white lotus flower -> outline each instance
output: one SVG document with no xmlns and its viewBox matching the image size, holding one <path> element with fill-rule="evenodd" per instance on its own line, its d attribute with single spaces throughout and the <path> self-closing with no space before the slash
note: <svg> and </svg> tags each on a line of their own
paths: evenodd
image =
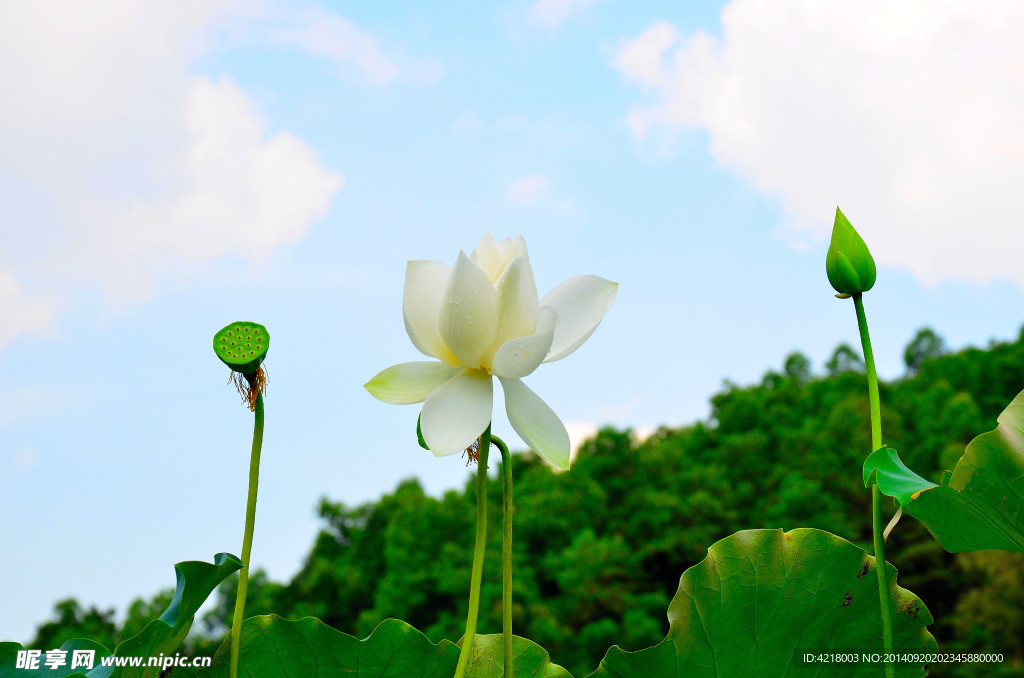
<svg viewBox="0 0 1024 678">
<path fill-rule="evenodd" d="M 403 307 L 406 330 L 416 349 L 438 361 L 401 363 L 379 373 L 364 386 L 376 399 L 395 404 L 423 403 L 420 423 L 424 441 L 438 457 L 464 451 L 482 434 L 491 421 L 493 400 L 492 376 L 497 376 L 504 389 L 507 415 L 515 431 L 531 449 L 558 468 L 569 468 L 570 443 L 566 429 L 555 413 L 521 381 L 543 362 L 552 362 L 571 354 L 592 334 L 615 299 L 618 284 L 595 276 L 575 276 L 559 285 L 539 301 L 523 237 L 496 242 L 486 233 L 469 257 L 461 251 L 452 269 L 437 261 L 409 261 L 406 272 Z"/>
</svg>

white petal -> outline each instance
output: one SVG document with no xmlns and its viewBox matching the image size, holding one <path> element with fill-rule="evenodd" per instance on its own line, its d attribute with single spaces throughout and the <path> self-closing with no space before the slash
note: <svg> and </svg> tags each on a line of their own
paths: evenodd
<svg viewBox="0 0 1024 678">
<path fill-rule="evenodd" d="M 403 314 L 407 333 L 415 346 L 421 353 L 441 360 L 449 364 L 457 363 L 442 339 L 439 328 L 439 320 L 444 293 L 450 274 L 448 267 L 439 261 L 415 260 L 408 262 L 406 273 L 403 300 Z"/>
<path fill-rule="evenodd" d="M 500 263 L 501 256 L 499 248 L 489 232 L 486 232 L 480 241 L 471 253 L 469 258 L 475 264 L 490 275 L 490 271 L 496 270 Z"/>
<path fill-rule="evenodd" d="M 570 462 L 570 443 L 568 433 L 559 418 L 537 395 L 518 379 L 500 378 L 505 394 L 506 410 L 508 418 L 514 429 L 527 445 L 539 455 L 557 468 L 568 469 Z"/>
<path fill-rule="evenodd" d="M 518 235 L 513 239 L 508 239 L 509 246 L 512 250 L 512 257 L 527 255 L 527 250 L 525 241 L 522 235 Z"/>
<path fill-rule="evenodd" d="M 461 251 L 449 278 L 441 308 L 439 325 L 441 337 L 448 348 L 461 365 L 472 368 L 478 368 L 484 355 L 494 340 L 497 327 L 498 298 L 496 291 L 485 273 Z"/>
<path fill-rule="evenodd" d="M 560 284 L 547 295 L 540 303 L 542 307 L 549 306 L 557 313 L 558 323 L 550 352 L 544 362 L 550 362 L 561 359 L 576 350 L 593 333 L 612 304 L 617 294 L 618 284 L 596 276 L 586 275 L 572 278 Z"/>
<path fill-rule="evenodd" d="M 484 236 L 470 255 L 469 259 L 486 273 L 493 284 L 496 284 L 505 271 L 508 265 L 516 258 L 526 254 L 525 242 L 520 235 L 515 239 L 507 238 L 496 243 L 488 232 Z"/>
<path fill-rule="evenodd" d="M 409 362 L 390 367 L 381 372 L 363 386 L 376 398 L 384 402 L 395 404 L 409 404 L 423 402 L 435 389 L 453 376 L 459 369 L 439 362 Z"/>
<path fill-rule="evenodd" d="M 492 281 L 496 283 L 502 274 L 503 275 L 508 266 L 517 258 L 527 255 L 525 241 L 520 234 L 515 239 L 507 238 L 497 243 L 498 250 L 500 254 L 500 262 L 492 277 Z"/>
<path fill-rule="evenodd" d="M 474 251 L 480 248 L 495 244 L 493 237 L 488 231 L 485 232 L 477 246 Z"/>
<path fill-rule="evenodd" d="M 506 269 L 496 286 L 498 297 L 498 311 L 497 332 L 489 352 L 491 356 L 509 340 L 535 334 L 538 321 L 539 306 L 534 279 L 528 256 L 524 254 L 514 259 Z"/>
<path fill-rule="evenodd" d="M 529 375 L 540 365 L 548 354 L 552 343 L 557 322 L 557 316 L 551 308 L 545 307 L 540 310 L 537 333 L 531 335 L 510 340 L 501 346 L 494 356 L 492 372 L 498 377 L 519 378 Z"/>
<path fill-rule="evenodd" d="M 490 423 L 493 401 L 492 377 L 481 370 L 463 369 L 436 389 L 426 400 L 422 409 L 420 423 L 422 433 L 426 444 L 437 457 L 461 452 L 471 445 L 484 431 Z"/>
</svg>

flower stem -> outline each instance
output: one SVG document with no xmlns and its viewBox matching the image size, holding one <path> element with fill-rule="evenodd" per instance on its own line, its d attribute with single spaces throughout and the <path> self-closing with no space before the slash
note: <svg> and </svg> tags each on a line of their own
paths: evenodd
<svg viewBox="0 0 1024 678">
<path fill-rule="evenodd" d="M 264 405 L 262 392 L 258 392 L 254 409 L 255 417 L 254 430 L 249 472 L 248 494 L 242 552 L 243 567 L 241 568 L 231 630 L 230 678 L 236 678 L 238 670 L 241 632 L 248 584 L 248 576 L 256 508 L 260 457 L 264 430 Z"/>
<path fill-rule="evenodd" d="M 502 504 L 503 518 L 502 561 L 502 620 L 503 642 L 503 677 L 512 678 L 513 674 L 512 598 L 512 560 L 513 508 L 513 481 L 511 456 L 507 446 L 500 438 L 492 435 L 492 440 L 501 452 L 502 462 L 501 468 L 503 483 L 503 500 Z"/>
<path fill-rule="evenodd" d="M 491 428 L 489 424 L 479 440 L 479 451 L 476 483 L 477 521 L 474 554 L 472 567 L 469 606 L 465 631 L 459 658 L 454 678 L 464 678 L 467 670 L 475 638 L 480 598 L 480 591 L 486 542 L 487 522 L 487 462 L 491 439 Z"/>
<path fill-rule="evenodd" d="M 879 486 L 875 482 L 872 486 L 872 517 L 873 539 L 883 632 L 883 648 L 886 655 L 891 656 L 894 648 L 894 639 L 887 569 L 885 557 L 884 522 L 882 496 Z M 880 405 L 877 376 L 861 294 L 857 293 L 853 296 L 863 350 L 868 381 L 871 428 L 871 452 L 882 448 Z M 885 662 L 885 678 L 895 678 L 895 667 L 892 662 Z"/>
</svg>

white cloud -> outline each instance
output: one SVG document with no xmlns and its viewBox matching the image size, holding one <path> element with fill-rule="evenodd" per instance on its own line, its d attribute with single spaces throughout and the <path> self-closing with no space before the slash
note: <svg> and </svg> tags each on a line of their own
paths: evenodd
<svg viewBox="0 0 1024 678">
<path fill-rule="evenodd" d="M 0 351 L 16 336 L 24 333 L 37 334 L 47 330 L 52 320 L 53 312 L 48 303 L 38 299 L 26 296 L 11 272 L 0 269 L 0 341 Z M 0 422 L 4 415 L 0 411 Z"/>
<path fill-rule="evenodd" d="M 585 212 L 575 200 L 564 196 L 563 198 L 559 199 L 555 205 L 555 210 L 560 214 L 566 217 L 571 217 L 578 218 L 584 216 Z"/>
<path fill-rule="evenodd" d="M 188 102 L 186 120 L 192 139 L 182 169 L 188 188 L 176 198 L 170 217 L 170 229 L 187 259 L 194 260 L 236 252 L 251 258 L 261 258 L 280 245 L 294 242 L 304 236 L 312 222 L 323 217 L 329 207 L 331 196 L 344 183 L 341 175 L 325 169 L 319 162 L 313 149 L 288 132 L 279 132 L 265 139 L 266 124 L 248 97 L 227 78 L 215 84 L 203 77 L 193 81 Z"/>
<path fill-rule="evenodd" d="M 34 448 L 26 446 L 18 449 L 15 455 L 15 462 L 20 469 L 25 470 L 32 468 L 36 464 L 37 458 L 37 454 Z"/>
<path fill-rule="evenodd" d="M 386 84 L 396 79 L 400 72 L 396 63 L 382 52 L 372 34 L 362 30 L 346 18 L 320 11 L 311 11 L 295 16 L 291 26 L 271 29 L 270 37 L 281 44 L 298 47 L 309 53 L 327 58 L 345 67 L 353 66 L 372 82 Z"/>
<path fill-rule="evenodd" d="M 602 421 L 623 420 L 629 417 L 647 398 L 646 394 L 636 394 L 631 397 L 627 401 L 613 404 L 597 409 L 594 414 L 594 418 Z"/>
<path fill-rule="evenodd" d="M 453 129 L 458 132 L 473 136 L 479 135 L 483 129 L 482 123 L 477 115 L 471 111 L 466 111 L 459 115 L 453 124 Z"/>
<path fill-rule="evenodd" d="M 0 392 L 0 426 L 11 426 L 28 419 L 50 416 L 55 412 L 67 408 L 77 401 L 83 399 L 83 394 L 77 390 L 57 390 L 50 388 L 28 387 L 19 387 Z"/>
<path fill-rule="evenodd" d="M 520 206 L 533 206 L 538 204 L 548 189 L 549 183 L 544 176 L 537 174 L 531 174 L 519 178 L 511 182 L 506 189 L 506 199 L 510 204 Z"/>
<path fill-rule="evenodd" d="M 230 8 L 229 2 L 137 3 L 127 1 L 87 3 L 67 1 L 50 3 L 3 3 L 0 7 L 0 87 L 7 103 L 0 114 L 0 157 L 11 175 L 42 185 L 63 197 L 70 191 L 76 198 L 109 190 L 129 174 L 133 188 L 140 188 L 137 172 L 146 160 L 182 142 L 180 101 L 187 95 L 188 54 L 197 49 L 203 29 Z"/>
<path fill-rule="evenodd" d="M 659 427 L 653 426 L 645 426 L 637 428 L 633 432 L 633 437 L 637 443 L 642 443 L 652 436 L 658 431 Z"/>
<path fill-rule="evenodd" d="M 551 181 L 546 177 L 540 174 L 530 174 L 518 178 L 509 183 L 505 190 L 505 200 L 508 205 L 517 208 L 528 208 L 549 210 L 568 220 L 578 221 L 586 217 L 586 212 L 580 204 L 572 197 L 553 190 Z"/>
<path fill-rule="evenodd" d="M 386 85 L 399 79 L 419 83 L 433 83 L 441 77 L 443 70 L 441 63 L 435 59 L 409 56 L 392 49 L 384 50 L 373 34 L 360 28 L 347 18 L 322 10 L 297 10 L 283 3 L 280 10 L 271 13 L 274 24 L 268 27 L 269 40 L 279 45 L 296 48 L 310 55 L 326 59 L 336 66 L 339 73 L 346 76 L 354 72 L 373 84 Z"/>
<path fill-rule="evenodd" d="M 587 440 L 595 436 L 598 432 L 598 427 L 595 423 L 587 421 L 568 421 L 563 422 L 570 439 L 570 460 L 574 459 L 581 445 Z"/>
<path fill-rule="evenodd" d="M 116 302 L 138 301 L 151 295 L 156 281 L 178 263 L 195 264 L 234 255 L 258 263 L 278 247 L 300 241 L 314 222 L 326 214 L 332 196 L 343 184 L 341 175 L 323 168 L 312 149 L 286 131 L 266 138 L 266 125 L 248 97 L 227 78 L 215 83 L 201 77 L 193 79 L 185 105 L 185 125 L 191 139 L 176 163 L 175 189 L 150 198 L 84 204 L 78 235 L 72 240 L 65 267 L 102 280 Z"/>
<path fill-rule="evenodd" d="M 538 0 L 529 8 L 528 15 L 531 21 L 536 24 L 548 29 L 554 29 L 560 27 L 574 14 L 598 2 L 600 0 Z"/>
<path fill-rule="evenodd" d="M 668 23 L 658 23 L 634 39 L 623 42 L 613 63 L 623 74 L 651 96 L 651 102 L 629 111 L 628 124 L 637 137 L 686 129 L 707 131 L 714 157 L 767 195 L 777 197 L 792 218 L 792 229 L 819 239 L 826 239 L 837 203 L 865 237 L 881 265 L 908 269 L 928 285 L 946 279 L 983 282 L 1002 277 L 1024 286 L 1024 268 L 1020 264 L 1024 233 L 1015 199 L 1024 180 L 1024 23 L 1024 5 L 1014 1 L 980 3 L 892 2 L 885 0 L 814 2 L 807 0 L 734 0 L 722 11 L 722 36 L 699 32 L 685 36 Z"/>
<path fill-rule="evenodd" d="M 0 230 L 0 249 L 33 252 L 34 259 L 18 257 L 12 271 L 0 270 L 0 348 L 20 333 L 42 331 L 52 320 L 51 304 L 40 302 L 35 289 L 18 287 L 48 271 L 56 287 L 47 292 L 72 296 L 83 280 L 98 284 L 115 303 L 148 298 L 162 278 L 171 274 L 187 280 L 201 264 L 214 265 L 227 256 L 257 263 L 278 248 L 302 239 L 315 221 L 325 216 L 343 177 L 325 167 L 310 146 L 287 131 L 272 130 L 253 101 L 227 77 L 214 81 L 192 72 L 195 63 L 222 29 L 253 22 L 260 25 L 249 32 L 268 40 L 272 25 L 306 26 L 304 47 L 314 51 L 317 34 L 305 19 L 293 19 L 287 6 L 264 13 L 264 3 L 243 3 L 236 0 L 185 0 L 171 4 L 116 0 L 85 4 L 70 0 L 53 3 L 0 3 L 0 86 L 6 105 L 0 108 L 0 200 L 5 210 L 5 227 Z M 376 50 L 372 37 L 338 16 L 320 13 L 326 30 L 347 26 L 352 40 L 347 56 L 371 78 L 388 78 L 388 57 Z"/>
</svg>

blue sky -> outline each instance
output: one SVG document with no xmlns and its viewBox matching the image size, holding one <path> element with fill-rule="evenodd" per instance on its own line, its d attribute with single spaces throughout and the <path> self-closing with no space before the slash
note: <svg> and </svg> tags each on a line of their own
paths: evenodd
<svg viewBox="0 0 1024 678">
<path fill-rule="evenodd" d="M 416 406 L 389 406 L 370 398 L 361 385 L 385 366 L 418 358 L 400 317 L 404 270 L 407 259 L 453 260 L 488 231 L 497 238 L 524 235 L 541 295 L 573 275 L 594 274 L 620 282 L 617 301 L 597 332 L 571 358 L 544 366 L 525 380 L 579 436 L 601 424 L 644 430 L 708 417 L 708 398 L 727 380 L 750 383 L 799 348 L 819 370 L 837 344 L 857 340 L 852 304 L 834 299 L 824 274 L 824 251 L 837 203 L 865 237 L 879 264 L 878 284 L 866 299 L 877 359 L 885 378 L 902 374 L 902 349 L 918 327 L 931 325 L 955 348 L 1016 337 L 1024 320 L 1022 233 L 1013 196 L 1023 177 L 1024 14 L 1013 2 L 980 8 L 878 3 L 725 2 L 689 3 L 570 0 L 449 4 L 442 10 L 421 3 L 123 2 L 66 5 L 57 16 L 25 2 L 0 8 L 0 85 L 11 103 L 0 115 L 0 593 L 0 639 L 26 641 L 62 596 L 122 611 L 131 598 L 173 585 L 172 563 L 240 551 L 251 422 L 209 345 L 214 331 L 234 320 L 260 321 L 272 334 L 266 430 L 253 561 L 281 581 L 295 574 L 318 528 L 312 507 L 321 495 L 351 504 L 373 499 L 413 475 L 433 494 L 464 484 L 469 474 L 460 458 L 436 459 L 415 444 Z M 495 430 L 519 448 L 498 400 Z"/>
</svg>

